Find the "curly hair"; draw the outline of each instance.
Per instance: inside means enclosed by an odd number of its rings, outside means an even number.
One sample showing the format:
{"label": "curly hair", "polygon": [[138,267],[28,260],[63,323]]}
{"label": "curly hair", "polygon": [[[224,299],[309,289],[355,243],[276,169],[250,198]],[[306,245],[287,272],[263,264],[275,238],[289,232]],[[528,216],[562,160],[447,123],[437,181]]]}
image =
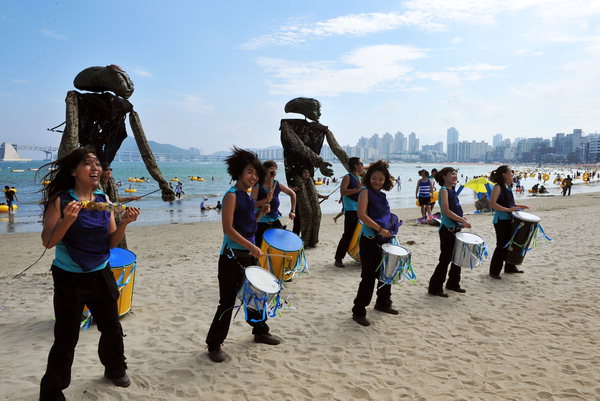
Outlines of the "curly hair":
{"label": "curly hair", "polygon": [[388,191],[392,189],[394,184],[391,175],[389,171],[389,164],[382,160],[380,160],[370,164],[368,168],[366,173],[363,178],[363,184],[368,188],[372,189],[371,186],[370,181],[372,174],[378,171],[383,173],[385,177],[385,181],[382,190]]}

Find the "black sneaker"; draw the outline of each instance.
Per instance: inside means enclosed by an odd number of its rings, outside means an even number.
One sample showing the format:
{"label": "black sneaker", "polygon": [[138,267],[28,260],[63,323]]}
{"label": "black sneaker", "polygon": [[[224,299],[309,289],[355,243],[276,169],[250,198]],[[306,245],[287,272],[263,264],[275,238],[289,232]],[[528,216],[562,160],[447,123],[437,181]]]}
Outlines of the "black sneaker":
{"label": "black sneaker", "polygon": [[428,294],[433,296],[437,296],[441,297],[446,298],[450,297],[445,293],[443,292],[434,292],[428,291]]}
{"label": "black sneaker", "polygon": [[452,287],[446,286],[446,289],[449,290],[459,293],[466,293],[466,290],[459,287]]}
{"label": "black sneaker", "polygon": [[342,261],[341,259],[336,259],[334,265],[337,267],[341,268],[345,268],[345,266]]}
{"label": "black sneaker", "polygon": [[254,336],[254,342],[257,343],[261,343],[269,345],[278,345],[280,344],[282,340],[280,337],[273,335],[270,333],[265,333],[267,334],[255,335]]}
{"label": "black sneaker", "polygon": [[360,316],[354,315],[351,318],[359,324],[366,327],[366,326],[370,326],[371,322],[364,316]]}
{"label": "black sneaker", "polygon": [[120,387],[126,387],[130,386],[131,382],[127,374],[122,375],[124,376],[117,377],[110,375],[105,369],[104,376],[113,383],[113,385]]}
{"label": "black sneaker", "polygon": [[380,306],[376,305],[375,304],[374,309],[379,311],[382,312],[394,315],[398,315],[399,313],[399,311],[395,309],[390,306]]}
{"label": "black sneaker", "polygon": [[208,354],[210,360],[218,363],[223,362],[226,358],[226,354],[222,349],[220,345],[218,348],[214,349],[209,349]]}
{"label": "black sneaker", "polygon": [[490,274],[490,277],[497,280],[500,280],[501,278],[499,274]]}

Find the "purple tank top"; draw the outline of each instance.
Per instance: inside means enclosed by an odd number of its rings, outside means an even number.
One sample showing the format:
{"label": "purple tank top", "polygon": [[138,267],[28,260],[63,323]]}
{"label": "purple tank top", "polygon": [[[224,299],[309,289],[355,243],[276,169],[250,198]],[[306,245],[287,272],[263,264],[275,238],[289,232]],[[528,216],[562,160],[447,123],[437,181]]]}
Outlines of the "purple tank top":
{"label": "purple tank top", "polygon": [[382,191],[375,191],[367,187],[369,197],[368,198],[367,215],[373,220],[379,224],[379,226],[387,229],[389,227],[391,214],[389,204],[386,197],[385,193]]}
{"label": "purple tank top", "polygon": [[236,207],[234,213],[233,227],[237,231],[246,239],[253,244],[255,244],[255,235],[257,228],[255,202],[249,194],[236,188],[235,192],[236,198]]}
{"label": "purple tank top", "polygon": [[[110,253],[108,236],[111,212],[81,209],[76,220],[67,231],[62,240],[72,260],[78,264],[85,271],[89,271],[94,269],[109,259]],[[66,204],[75,199],[70,193],[64,193],[59,196],[61,200],[61,216]],[[95,194],[95,202],[106,202],[106,198],[101,194]]]}
{"label": "purple tank top", "polygon": [[[281,189],[278,181],[274,181],[274,186],[271,188],[274,192],[273,197],[270,203],[270,212],[266,216],[272,217],[276,219],[282,216],[278,209],[280,204],[279,195]],[[265,186],[261,185],[258,192],[257,200],[261,200],[267,197],[267,190]]]}

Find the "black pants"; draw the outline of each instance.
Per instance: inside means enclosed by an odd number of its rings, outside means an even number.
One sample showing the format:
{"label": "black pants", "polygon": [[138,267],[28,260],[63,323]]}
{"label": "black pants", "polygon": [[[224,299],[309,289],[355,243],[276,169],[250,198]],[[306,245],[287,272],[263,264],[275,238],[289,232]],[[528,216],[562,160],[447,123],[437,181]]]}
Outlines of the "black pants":
{"label": "black pants", "polygon": [[570,186],[568,187],[564,187],[562,191],[562,196],[563,196],[567,195],[567,191],[568,192],[568,196],[570,196],[571,192],[571,188]]}
{"label": "black pants", "polygon": [[259,222],[255,236],[255,238],[256,246],[260,248],[262,244],[263,239],[263,235],[265,231],[271,228],[283,228],[283,226],[279,218],[276,220],[270,223]]}
{"label": "black pants", "polygon": [[366,307],[370,304],[372,297],[376,280],[378,287],[376,294],[377,296],[376,305],[385,308],[392,305],[391,296],[391,285],[386,285],[380,286],[384,283],[378,280],[380,272],[378,268],[381,262],[383,254],[382,248],[378,245],[376,240],[361,236],[359,245],[360,249],[361,265],[361,280],[359,284],[357,295],[354,301],[354,306],[352,310],[353,315],[360,317],[366,316]]}
{"label": "black pants", "polygon": [[358,222],[357,211],[345,211],[344,216],[344,231],[340,240],[338,244],[337,249],[335,255],[335,260],[342,260],[344,257],[347,251],[355,229]]}
{"label": "black pants", "polygon": [[122,377],[125,373],[126,367],[123,340],[123,332],[119,319],[117,301],[119,294],[114,277],[109,266],[97,272],[87,273],[73,273],[65,271],[55,266],[51,267],[54,284],[54,311],[55,315],[54,336],[54,342],[49,354],[46,372],[41,381],[40,400],[64,400],[62,390],[66,389],[70,383],[72,366],[75,348],[78,341],[80,326],[84,305],[87,305],[101,334],[98,349],[100,360],[110,377]]}
{"label": "black pants", "polygon": [[504,272],[517,270],[517,267],[511,263],[505,261],[508,253],[508,249],[504,247],[510,239],[512,232],[512,220],[499,220],[494,226],[496,237],[496,246],[490,263],[489,274],[499,275],[504,264]]}
{"label": "black pants", "polygon": [[293,225],[292,232],[296,234],[296,235],[300,235],[301,231],[300,220],[299,208],[298,207],[295,213],[295,217],[293,221]]}
{"label": "black pants", "polygon": [[[446,275],[448,272],[448,280],[446,284],[447,287],[456,288],[460,288],[461,267],[452,263],[452,259],[455,242],[455,233],[442,226],[439,231],[440,243],[440,251],[439,262],[435,269],[433,274],[430,279],[428,291],[431,293],[438,293],[443,292],[443,284],[446,279]],[[448,265],[451,264],[449,274],[448,271]]]}
{"label": "black pants", "polygon": [[[219,258],[218,269],[219,293],[220,297],[218,306],[207,336],[206,341],[209,351],[218,348],[224,341],[228,334],[234,305],[235,305],[237,294],[244,282],[245,278],[244,267],[253,265],[257,265],[257,259],[251,256],[231,259],[227,256],[222,254]],[[262,314],[252,309],[248,309],[248,318],[247,323],[253,327],[252,334],[259,335],[269,333],[269,328],[265,321],[255,322],[250,321],[262,319]]]}

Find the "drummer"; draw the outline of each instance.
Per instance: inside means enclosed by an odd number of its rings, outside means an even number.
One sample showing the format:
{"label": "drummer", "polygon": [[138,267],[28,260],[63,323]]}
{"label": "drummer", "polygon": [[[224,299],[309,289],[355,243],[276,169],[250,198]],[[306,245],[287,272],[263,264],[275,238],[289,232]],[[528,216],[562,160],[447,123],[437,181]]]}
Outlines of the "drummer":
{"label": "drummer", "polygon": [[[258,264],[257,258],[263,255],[262,251],[255,245],[255,235],[257,228],[257,222],[264,213],[268,213],[270,208],[268,203],[263,206],[257,214],[255,207],[255,201],[247,192],[258,183],[262,184],[265,177],[265,170],[255,153],[234,147],[232,155],[225,159],[228,173],[236,182],[223,197],[222,222],[224,238],[218,263],[219,303],[206,339],[208,347],[208,356],[214,362],[223,362],[227,355],[222,349],[222,345],[228,334],[233,309],[238,291],[244,283],[245,275],[245,267]],[[272,345],[279,345],[282,339],[269,333],[269,327],[259,311],[248,308],[247,323],[253,327],[254,342]]]}
{"label": "drummer", "polygon": [[[384,192],[392,189],[394,184],[388,169],[388,163],[380,160],[369,165],[363,180],[365,188],[359,194],[357,216],[363,223],[359,245],[361,262],[361,279],[352,310],[352,319],[362,326],[368,326],[372,323],[366,318],[366,309],[372,298],[374,287],[377,277],[377,270],[382,260],[383,256],[381,245],[385,243],[390,243],[398,228],[399,223],[392,227],[390,223],[392,218],[388,201]],[[379,311],[395,315],[400,312],[392,307],[391,294],[391,286],[378,281],[377,299],[374,308]]]}
{"label": "drummer", "polygon": [[124,214],[120,226],[116,226],[113,212],[89,210],[82,207],[81,201],[110,202],[107,196],[98,189],[102,168],[93,148],[78,148],[50,165],[58,168],[49,172],[43,179],[51,182],[43,189],[43,222],[42,241],[46,248],[56,247],[55,256],[51,269],[54,285],[54,343],[49,354],[46,371],[41,381],[40,400],[64,400],[63,390],[67,388],[71,379],[71,368],[78,339],[84,304],[88,306],[101,333],[98,349],[100,360],[104,367],[104,376],[116,386],[125,387],[130,386],[130,380],[126,373],[122,327],[119,321],[117,301],[119,294],[115,280],[108,262],[110,255],[109,249],[115,247],[122,239],[128,224],[136,221],[140,211],[136,208],[128,208]]}
{"label": "drummer", "polygon": [[440,246],[440,251],[439,261],[429,282],[428,293],[435,296],[448,297],[443,291],[443,286],[448,270],[448,265],[451,264],[446,285],[446,289],[461,293],[467,293],[460,285],[461,267],[452,262],[453,253],[455,242],[455,233],[460,231],[462,227],[471,228],[471,224],[463,216],[463,211],[459,201],[458,195],[454,189],[458,179],[457,174],[457,170],[451,167],[445,167],[436,174],[435,179],[440,186],[439,193],[439,203],[441,211],[441,224],[439,228]]}
{"label": "drummer", "polygon": [[516,205],[514,199],[513,194],[510,188],[513,182],[514,171],[507,165],[502,165],[492,172],[489,179],[496,184],[491,192],[490,206],[494,211],[493,223],[496,235],[496,246],[490,264],[489,274],[494,279],[501,280],[500,273],[504,264],[504,273],[524,273],[513,264],[506,261],[508,250],[504,247],[509,241],[511,236],[512,222],[512,212],[521,209],[529,209],[524,205]]}
{"label": "drummer", "polygon": [[291,208],[288,216],[291,221],[295,218],[296,200],[296,194],[288,187],[275,179],[278,169],[277,162],[270,160],[263,163],[266,172],[266,176],[264,184],[258,184],[253,187],[251,195],[256,202],[256,207],[259,208],[268,203],[270,206],[270,211],[262,216],[259,221],[256,233],[256,246],[260,248],[262,244],[263,236],[264,232],[270,228],[284,228],[280,220],[281,213],[279,210],[280,203],[279,196],[280,192],[283,192],[289,196],[291,201]]}
{"label": "drummer", "polygon": [[344,213],[344,232],[338,244],[336,252],[334,265],[340,268],[344,268],[343,259],[347,251],[352,238],[353,234],[358,222],[357,209],[359,193],[362,189],[361,176],[364,170],[363,162],[357,157],[350,157],[348,162],[350,173],[343,177],[340,187],[340,192],[342,196],[342,200]]}

